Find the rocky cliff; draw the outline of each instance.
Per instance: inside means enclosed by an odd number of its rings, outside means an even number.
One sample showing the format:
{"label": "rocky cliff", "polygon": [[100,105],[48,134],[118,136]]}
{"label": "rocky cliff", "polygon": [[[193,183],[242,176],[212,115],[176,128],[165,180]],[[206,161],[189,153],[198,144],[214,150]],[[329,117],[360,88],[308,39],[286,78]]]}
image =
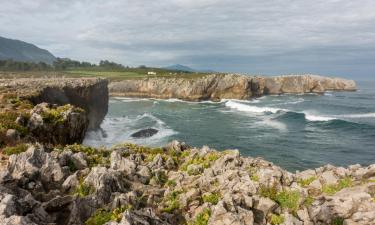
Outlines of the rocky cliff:
{"label": "rocky cliff", "polygon": [[211,75],[196,79],[176,78],[149,78],[141,80],[132,80],[113,82],[109,85],[110,94],[114,96],[139,97],[156,98],[176,98],[190,101],[211,100],[216,101],[222,99],[247,99],[269,94],[298,93],[321,93],[327,91],[352,91],[356,90],[356,85],[354,81],[337,78],[332,78],[313,75],[294,75],[274,77],[255,77],[239,75],[225,74],[219,74],[217,75]]}
{"label": "rocky cliff", "polygon": [[7,146],[12,146],[18,143],[29,142],[38,142],[53,145],[79,143],[83,141],[85,134],[88,129],[98,129],[107,112],[108,108],[108,96],[107,81],[100,79],[16,79],[14,80],[0,80],[0,148]]}
{"label": "rocky cliff", "polygon": [[375,220],[375,164],[367,167],[355,165],[344,168],[329,165],[296,173],[291,173],[260,158],[242,157],[237,150],[217,151],[206,146],[199,149],[175,141],[163,148],[150,148],[129,144],[118,145],[110,149],[97,149],[74,145],[52,149],[37,145],[31,145],[18,151],[6,151],[10,156],[7,168],[0,169],[0,216],[1,224],[12,225],[16,224],[43,225],[51,224],[66,225],[167,225],[183,224],[200,225],[280,225],[325,225],[332,224],[373,225]]}

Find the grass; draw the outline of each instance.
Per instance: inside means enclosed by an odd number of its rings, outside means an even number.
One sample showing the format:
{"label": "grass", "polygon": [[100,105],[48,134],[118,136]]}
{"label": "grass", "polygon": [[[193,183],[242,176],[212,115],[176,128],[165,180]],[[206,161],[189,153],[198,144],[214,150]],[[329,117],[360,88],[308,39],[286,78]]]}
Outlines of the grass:
{"label": "grass", "polygon": [[306,187],[312,183],[313,181],[317,179],[315,176],[311,176],[313,177],[310,177],[306,179],[300,179],[296,182],[302,187]]}
{"label": "grass", "polygon": [[260,191],[259,191],[261,196],[269,198],[273,200],[279,204],[281,208],[290,210],[291,212],[295,213],[299,208],[300,201],[301,197],[301,194],[297,191],[288,190],[284,190],[280,192],[277,191],[277,189],[276,185],[273,185],[269,187],[262,185],[260,187]]}
{"label": "grass", "polygon": [[87,225],[102,225],[110,221],[111,221],[112,217],[112,213],[104,209],[97,209],[94,214],[84,223]]}
{"label": "grass", "polygon": [[98,165],[105,165],[109,164],[109,159],[110,153],[111,152],[104,149],[98,149],[78,144],[74,144],[72,145],[68,145],[63,149],[66,150],[71,151],[74,153],[82,152],[86,154],[87,158],[88,166],[91,168]]}
{"label": "grass", "polygon": [[202,211],[202,212],[198,214],[192,224],[191,222],[189,225],[207,225],[209,220],[211,216],[211,210],[208,208],[207,208]]}
{"label": "grass", "polygon": [[178,191],[174,191],[167,195],[164,201],[166,206],[166,207],[162,209],[162,211],[168,213],[172,213],[180,208],[179,195],[182,193]]}
{"label": "grass", "polygon": [[165,184],[166,186],[171,187],[175,187],[177,184],[175,180],[168,180]]}
{"label": "grass", "polygon": [[92,187],[84,183],[82,179],[81,179],[78,186],[77,186],[73,192],[73,194],[81,198],[82,198],[91,194],[95,191]]}
{"label": "grass", "polygon": [[296,213],[299,208],[299,206],[301,195],[298,191],[283,190],[285,191],[282,191],[276,195],[276,202],[284,209],[289,209],[291,212]]}
{"label": "grass", "polygon": [[344,223],[344,218],[338,217],[334,218],[331,222],[331,225],[343,225]]}
{"label": "grass", "polygon": [[310,196],[307,196],[304,202],[304,205],[307,207],[311,206],[312,204],[315,200],[312,196],[308,195]]}
{"label": "grass", "polygon": [[214,161],[221,157],[221,153],[217,152],[209,152],[211,153],[207,153],[204,157],[197,156],[197,155],[192,158],[189,159],[182,164],[181,165],[179,169],[183,171],[187,171],[188,166],[193,164],[197,165],[201,165],[205,168],[209,168]]}
{"label": "grass", "polygon": [[3,149],[3,152],[4,154],[9,156],[13,154],[19,154],[26,151],[28,149],[28,145],[23,143],[21,144],[19,144],[13,147],[7,147]]}
{"label": "grass", "polygon": [[351,177],[346,177],[341,179],[340,179],[337,184],[323,185],[322,190],[323,193],[330,195],[332,195],[345,188],[347,188],[353,186],[353,181]]}
{"label": "grass", "polygon": [[[0,114],[0,129],[2,132],[6,132],[9,129],[13,129],[17,130],[20,134],[21,136],[25,136],[28,132],[28,131],[27,127],[21,126],[22,125],[16,123],[16,118],[22,114],[15,112],[3,112],[1,113]],[[26,117],[24,118],[28,118],[30,117],[28,113],[23,113],[22,116]]]}
{"label": "grass", "polygon": [[270,219],[270,223],[273,225],[278,225],[284,223],[285,219],[284,216],[280,215],[272,214]]}
{"label": "grass", "polygon": [[215,205],[219,202],[221,196],[219,195],[221,194],[215,193],[207,193],[202,196],[203,202],[207,202],[212,204]]}

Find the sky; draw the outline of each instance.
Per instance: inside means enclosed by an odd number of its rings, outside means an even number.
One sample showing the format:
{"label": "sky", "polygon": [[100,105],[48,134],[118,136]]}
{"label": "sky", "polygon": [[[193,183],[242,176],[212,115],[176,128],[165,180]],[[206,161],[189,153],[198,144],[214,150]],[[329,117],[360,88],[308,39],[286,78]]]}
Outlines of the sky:
{"label": "sky", "polygon": [[0,0],[0,36],[26,41],[48,50],[56,56],[94,62],[105,59],[131,66],[145,65],[162,67],[174,64],[181,64],[200,69],[210,69],[218,71],[268,75],[310,73],[348,77],[359,79],[375,78],[375,0],[369,0],[191,0],[21,0]]}

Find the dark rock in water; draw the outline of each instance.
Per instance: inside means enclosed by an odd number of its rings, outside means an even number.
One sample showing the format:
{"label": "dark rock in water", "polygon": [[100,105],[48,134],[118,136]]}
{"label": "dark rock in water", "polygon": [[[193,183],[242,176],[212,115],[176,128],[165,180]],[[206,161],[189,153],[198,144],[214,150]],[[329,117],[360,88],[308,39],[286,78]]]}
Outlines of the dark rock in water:
{"label": "dark rock in water", "polygon": [[145,138],[150,137],[156,134],[157,132],[158,134],[158,130],[153,128],[146,128],[148,129],[144,129],[136,132],[131,135],[131,137],[138,138]]}

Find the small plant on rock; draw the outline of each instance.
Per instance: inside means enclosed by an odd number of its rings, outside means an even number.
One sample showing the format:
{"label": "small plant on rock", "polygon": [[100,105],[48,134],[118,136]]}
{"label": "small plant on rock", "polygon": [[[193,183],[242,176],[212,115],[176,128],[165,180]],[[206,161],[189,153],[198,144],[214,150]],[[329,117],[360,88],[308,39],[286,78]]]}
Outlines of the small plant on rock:
{"label": "small plant on rock", "polygon": [[215,205],[219,202],[221,196],[219,195],[221,194],[215,193],[207,193],[202,196],[203,202],[207,202],[212,204]]}
{"label": "small plant on rock", "polygon": [[102,225],[110,221],[111,221],[112,215],[112,213],[104,209],[97,209],[94,214],[84,223],[87,225]]}
{"label": "small plant on rock", "polygon": [[353,182],[352,178],[348,177],[347,177],[340,179],[338,183],[337,184],[323,185],[322,191],[327,194],[330,195],[332,195],[341,190],[345,188],[347,188],[353,186]]}
{"label": "small plant on rock", "polygon": [[211,216],[211,210],[208,208],[207,208],[202,211],[202,212],[198,214],[193,222],[194,223],[188,224],[191,225],[207,225],[209,220]]}
{"label": "small plant on rock", "polygon": [[282,191],[276,195],[275,201],[283,208],[291,210],[291,212],[295,212],[298,210],[300,201],[300,193],[297,191],[286,190]]}
{"label": "small plant on rock", "polygon": [[270,219],[270,223],[273,225],[278,225],[284,223],[285,219],[284,216],[280,215],[272,214]]}
{"label": "small plant on rock", "polygon": [[331,225],[343,225],[344,223],[344,218],[340,217],[336,217],[331,221]]}
{"label": "small plant on rock", "polygon": [[179,195],[182,193],[178,191],[173,191],[166,197],[165,202],[166,207],[162,210],[163,212],[172,213],[176,210],[180,208]]}
{"label": "small plant on rock", "polygon": [[21,143],[23,144],[19,144],[13,147],[7,147],[3,149],[3,152],[4,154],[9,156],[13,154],[19,154],[26,151],[28,148],[28,146],[29,145]]}
{"label": "small plant on rock", "polygon": [[91,194],[95,191],[91,186],[84,183],[83,179],[81,179],[78,186],[77,186],[73,192],[73,194],[81,198],[82,198]]}
{"label": "small plant on rock", "polygon": [[313,176],[311,177],[310,177],[306,179],[300,179],[296,182],[302,187],[305,187],[309,185],[315,180],[318,179],[314,176]]}

